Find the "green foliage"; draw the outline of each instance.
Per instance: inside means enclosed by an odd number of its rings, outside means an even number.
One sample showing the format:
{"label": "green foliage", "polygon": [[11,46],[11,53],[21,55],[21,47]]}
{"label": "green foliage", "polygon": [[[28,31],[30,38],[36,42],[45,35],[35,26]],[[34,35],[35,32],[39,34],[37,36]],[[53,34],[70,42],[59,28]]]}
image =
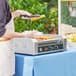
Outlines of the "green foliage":
{"label": "green foliage", "polygon": [[72,27],[76,27],[76,17],[71,17],[69,14],[68,8],[68,4],[67,1],[63,1],[61,4],[61,19],[62,23],[68,24],[74,26]]}
{"label": "green foliage", "polygon": [[[47,2],[43,0],[9,0],[10,8],[11,6],[11,11],[14,11],[18,9],[24,10],[29,12],[33,14],[38,14],[43,15],[43,14],[47,17],[34,21],[27,20],[23,20],[20,18],[16,18],[15,21],[15,30],[19,32],[21,32],[25,30],[31,30],[35,29],[36,30],[43,31],[44,33],[48,33],[49,32],[49,26],[51,30],[52,31],[55,26],[59,26],[58,25],[58,14],[57,3],[56,5],[57,0],[52,0],[48,0]],[[50,7],[49,5],[49,1],[50,1],[51,5]],[[48,28],[48,29],[46,29],[46,25]],[[55,1],[55,5],[54,3]],[[54,26],[52,26],[53,24]],[[52,1],[54,2],[51,2]]]}

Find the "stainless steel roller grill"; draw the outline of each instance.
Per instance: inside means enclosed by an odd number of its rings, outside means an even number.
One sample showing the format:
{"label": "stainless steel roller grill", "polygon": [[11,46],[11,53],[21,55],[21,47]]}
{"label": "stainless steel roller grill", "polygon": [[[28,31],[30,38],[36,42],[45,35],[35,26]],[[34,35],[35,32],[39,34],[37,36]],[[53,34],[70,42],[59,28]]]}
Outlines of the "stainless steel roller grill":
{"label": "stainless steel roller grill", "polygon": [[[37,38],[32,39],[34,38],[15,38],[14,41],[14,49],[16,53],[27,54],[35,55],[38,54],[51,53],[53,53],[62,51],[66,51],[66,39],[62,38],[61,36],[55,35],[43,35],[43,37],[49,37],[49,38],[44,40],[42,39],[40,40]],[[52,39],[49,39],[50,38]]]}

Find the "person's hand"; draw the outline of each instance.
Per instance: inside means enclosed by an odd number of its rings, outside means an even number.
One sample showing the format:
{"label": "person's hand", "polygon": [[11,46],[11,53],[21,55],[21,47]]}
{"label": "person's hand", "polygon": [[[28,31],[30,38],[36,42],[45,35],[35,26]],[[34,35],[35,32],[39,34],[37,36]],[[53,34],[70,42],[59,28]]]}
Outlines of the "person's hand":
{"label": "person's hand", "polygon": [[26,11],[22,10],[17,10],[13,12],[12,15],[13,18],[18,17],[21,15],[26,15],[31,16],[32,14]]}
{"label": "person's hand", "polygon": [[34,31],[25,31],[22,33],[25,37],[30,38],[35,38],[35,37],[43,34],[43,33],[36,30],[32,30]]}

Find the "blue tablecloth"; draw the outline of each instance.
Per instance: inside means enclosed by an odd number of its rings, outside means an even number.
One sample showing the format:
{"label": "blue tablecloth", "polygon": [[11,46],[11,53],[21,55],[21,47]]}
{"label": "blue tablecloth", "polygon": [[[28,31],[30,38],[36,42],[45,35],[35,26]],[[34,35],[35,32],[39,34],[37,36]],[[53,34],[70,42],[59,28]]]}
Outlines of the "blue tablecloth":
{"label": "blue tablecloth", "polygon": [[70,49],[64,52],[55,53],[51,54],[48,54],[36,56],[32,56],[24,55],[16,54],[16,75],[14,76],[76,76],[76,50],[75,49],[73,50],[74,49]]}

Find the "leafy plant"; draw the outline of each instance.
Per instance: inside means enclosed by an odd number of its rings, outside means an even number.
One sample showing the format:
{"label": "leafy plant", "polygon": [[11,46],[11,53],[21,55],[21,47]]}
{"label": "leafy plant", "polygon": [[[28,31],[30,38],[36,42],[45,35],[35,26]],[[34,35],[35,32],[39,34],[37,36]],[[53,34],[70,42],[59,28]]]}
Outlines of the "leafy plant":
{"label": "leafy plant", "polygon": [[[29,12],[33,14],[38,14],[43,15],[44,13],[45,17],[45,18],[34,21],[27,20],[23,20],[20,18],[16,18],[15,21],[15,29],[17,32],[21,32],[27,30],[33,30],[33,29],[41,31],[45,33],[49,33],[50,30],[49,30],[49,26],[52,32],[55,26],[56,27],[58,24],[58,12],[57,5],[58,4],[53,5],[52,9],[50,5],[49,7],[49,2],[49,0],[47,2],[43,0],[9,0],[10,8],[11,6],[11,11],[14,11],[18,9],[24,10]],[[56,2],[58,1],[56,0],[52,0],[51,1],[50,0],[51,3]],[[53,27],[52,24],[56,25]],[[46,25],[48,28],[48,29],[46,29]]]}

